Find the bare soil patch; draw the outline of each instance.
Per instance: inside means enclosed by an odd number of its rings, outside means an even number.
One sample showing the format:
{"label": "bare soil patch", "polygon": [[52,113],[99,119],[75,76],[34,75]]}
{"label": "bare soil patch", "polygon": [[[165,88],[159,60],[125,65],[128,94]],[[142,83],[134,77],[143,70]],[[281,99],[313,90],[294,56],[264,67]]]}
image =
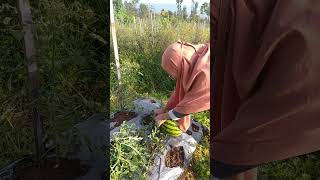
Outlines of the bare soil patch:
{"label": "bare soil patch", "polygon": [[148,115],[144,117],[143,116],[142,121],[143,125],[147,125],[151,123],[153,120],[154,122],[152,115]]}
{"label": "bare soil patch", "polygon": [[82,162],[78,159],[62,159],[58,161],[54,160],[47,160],[41,168],[35,166],[29,167],[25,169],[21,169],[20,172],[18,171],[15,179],[13,180],[75,180],[79,177],[84,175],[88,172],[89,168],[90,167],[86,165],[81,163]]}
{"label": "bare soil patch", "polygon": [[184,162],[184,154],[183,147],[181,146],[179,147],[175,147],[170,150],[166,155],[165,160],[166,167],[170,167],[171,168],[180,166],[181,167],[183,166]]}
{"label": "bare soil patch", "polygon": [[189,135],[192,135],[192,132],[188,130],[185,132]]}
{"label": "bare soil patch", "polygon": [[192,123],[192,129],[194,132],[198,132],[199,131],[199,127],[196,125]]}
{"label": "bare soil patch", "polygon": [[193,172],[189,166],[178,179],[179,180],[196,180],[196,178]]}
{"label": "bare soil patch", "polygon": [[124,121],[127,121],[136,117],[138,115],[134,112],[121,111],[116,113],[115,112],[113,119],[112,117],[111,122],[116,122],[115,127],[117,127],[121,125]]}

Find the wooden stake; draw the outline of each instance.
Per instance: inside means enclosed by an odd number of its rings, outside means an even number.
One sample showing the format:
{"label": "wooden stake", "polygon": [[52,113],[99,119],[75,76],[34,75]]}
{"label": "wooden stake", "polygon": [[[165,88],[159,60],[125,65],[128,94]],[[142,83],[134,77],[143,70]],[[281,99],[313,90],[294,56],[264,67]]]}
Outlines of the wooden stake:
{"label": "wooden stake", "polygon": [[151,23],[152,37],[152,47],[154,47],[154,27],[152,15],[152,13],[150,10],[150,17]]}
{"label": "wooden stake", "polygon": [[120,107],[122,111],[124,107],[123,101],[124,99],[123,95],[122,86],[121,72],[119,59],[118,48],[117,42],[116,31],[114,15],[113,4],[113,0],[110,0],[110,16],[112,36],[113,41],[114,53],[115,57],[116,67],[118,82],[118,86],[120,102]]}
{"label": "wooden stake", "polygon": [[139,18],[139,23],[140,29],[139,30],[141,36],[142,33],[142,24],[141,20],[142,22],[141,18]]}
{"label": "wooden stake", "polygon": [[29,83],[29,87],[30,99],[32,103],[32,112],[33,122],[34,134],[35,142],[36,160],[39,166],[43,165],[42,164],[42,156],[44,152],[45,146],[44,148],[43,136],[44,132],[42,119],[40,117],[39,112],[37,106],[37,100],[39,96],[39,83],[38,70],[37,63],[35,57],[35,52],[34,41],[32,19],[31,8],[28,0],[18,0],[18,8],[20,13],[21,25],[23,26],[24,34],[24,38],[25,58],[27,62],[28,77]]}
{"label": "wooden stake", "polygon": [[153,23],[152,12],[150,13],[150,17],[151,23],[152,33],[154,33],[154,28]]}
{"label": "wooden stake", "polygon": [[137,33],[136,22],[136,18],[134,16],[134,28],[136,35]]}

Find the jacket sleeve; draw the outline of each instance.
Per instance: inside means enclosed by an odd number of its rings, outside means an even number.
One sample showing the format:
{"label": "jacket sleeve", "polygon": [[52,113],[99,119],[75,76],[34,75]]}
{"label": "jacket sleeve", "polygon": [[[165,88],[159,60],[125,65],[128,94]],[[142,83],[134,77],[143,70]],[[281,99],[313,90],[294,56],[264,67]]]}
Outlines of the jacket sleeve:
{"label": "jacket sleeve", "polygon": [[170,110],[174,108],[174,104],[172,103],[174,103],[175,95],[175,89],[171,94],[171,95],[165,107],[165,109],[169,111]]}

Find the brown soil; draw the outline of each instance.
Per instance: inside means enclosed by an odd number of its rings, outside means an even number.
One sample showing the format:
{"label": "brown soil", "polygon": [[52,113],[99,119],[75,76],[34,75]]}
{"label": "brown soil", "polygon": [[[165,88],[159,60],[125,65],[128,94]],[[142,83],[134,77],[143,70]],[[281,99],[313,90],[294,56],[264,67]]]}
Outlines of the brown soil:
{"label": "brown soil", "polygon": [[192,125],[192,129],[194,132],[198,132],[199,131],[199,127],[197,125],[193,124]]}
{"label": "brown soil", "polygon": [[189,166],[178,179],[179,180],[196,180],[196,178],[193,172]]}
{"label": "brown soil", "polygon": [[170,167],[171,168],[179,166],[182,167],[184,162],[184,154],[183,147],[181,146],[179,147],[175,147],[170,150],[166,155],[165,160],[166,167]]}
{"label": "brown soil", "polygon": [[34,166],[21,170],[24,172],[17,172],[17,176],[14,180],[74,180],[81,176],[85,175],[88,171],[89,167],[85,165],[81,164],[80,160],[76,159],[72,160],[63,159],[59,162],[51,160],[49,160],[44,163],[43,167],[39,168]]}
{"label": "brown soil", "polygon": [[192,132],[188,130],[185,132],[189,135],[192,135]]}
{"label": "brown soil", "polygon": [[111,119],[111,122],[116,122],[115,127],[116,127],[120,126],[123,122],[131,119],[137,116],[138,115],[134,112],[126,112],[123,111],[115,113],[113,119]]}
{"label": "brown soil", "polygon": [[203,136],[205,136],[209,135],[209,130],[207,128],[203,127]]}
{"label": "brown soil", "polygon": [[146,125],[152,122],[153,121],[153,117],[150,115],[148,115],[142,118],[143,125]]}

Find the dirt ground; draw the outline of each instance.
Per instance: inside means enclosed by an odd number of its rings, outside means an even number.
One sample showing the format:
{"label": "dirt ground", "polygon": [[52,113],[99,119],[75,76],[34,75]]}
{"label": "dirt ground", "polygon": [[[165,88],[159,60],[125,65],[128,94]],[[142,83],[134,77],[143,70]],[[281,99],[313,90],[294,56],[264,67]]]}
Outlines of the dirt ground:
{"label": "dirt ground", "polygon": [[192,132],[188,130],[185,132],[189,135],[192,135]]}
{"label": "dirt ground", "polygon": [[170,150],[166,155],[165,160],[166,167],[170,167],[171,168],[179,166],[182,167],[184,162],[184,153],[182,145],[181,147],[175,147]]}
{"label": "dirt ground", "polygon": [[153,120],[154,122],[152,115],[148,115],[142,118],[143,125],[147,125],[151,123]]}
{"label": "dirt ground", "polygon": [[111,122],[116,122],[115,127],[116,127],[120,126],[123,122],[124,121],[130,120],[131,119],[137,116],[138,115],[134,112],[131,112],[121,111],[116,113],[115,113],[114,117],[111,120]]}
{"label": "dirt ground", "polygon": [[192,129],[194,132],[198,132],[199,131],[199,127],[196,125],[192,123],[191,127],[192,125]]}
{"label": "dirt ground", "polygon": [[196,180],[196,178],[192,170],[191,171],[191,167],[188,167],[178,179],[179,180]]}
{"label": "dirt ground", "polygon": [[89,168],[88,166],[81,164],[80,160],[78,159],[69,160],[65,159],[58,160],[60,161],[49,160],[44,163],[43,167],[40,168],[36,167],[31,167],[21,170],[21,172],[17,172],[17,176],[14,180],[74,180],[79,177],[84,175],[88,172]]}

